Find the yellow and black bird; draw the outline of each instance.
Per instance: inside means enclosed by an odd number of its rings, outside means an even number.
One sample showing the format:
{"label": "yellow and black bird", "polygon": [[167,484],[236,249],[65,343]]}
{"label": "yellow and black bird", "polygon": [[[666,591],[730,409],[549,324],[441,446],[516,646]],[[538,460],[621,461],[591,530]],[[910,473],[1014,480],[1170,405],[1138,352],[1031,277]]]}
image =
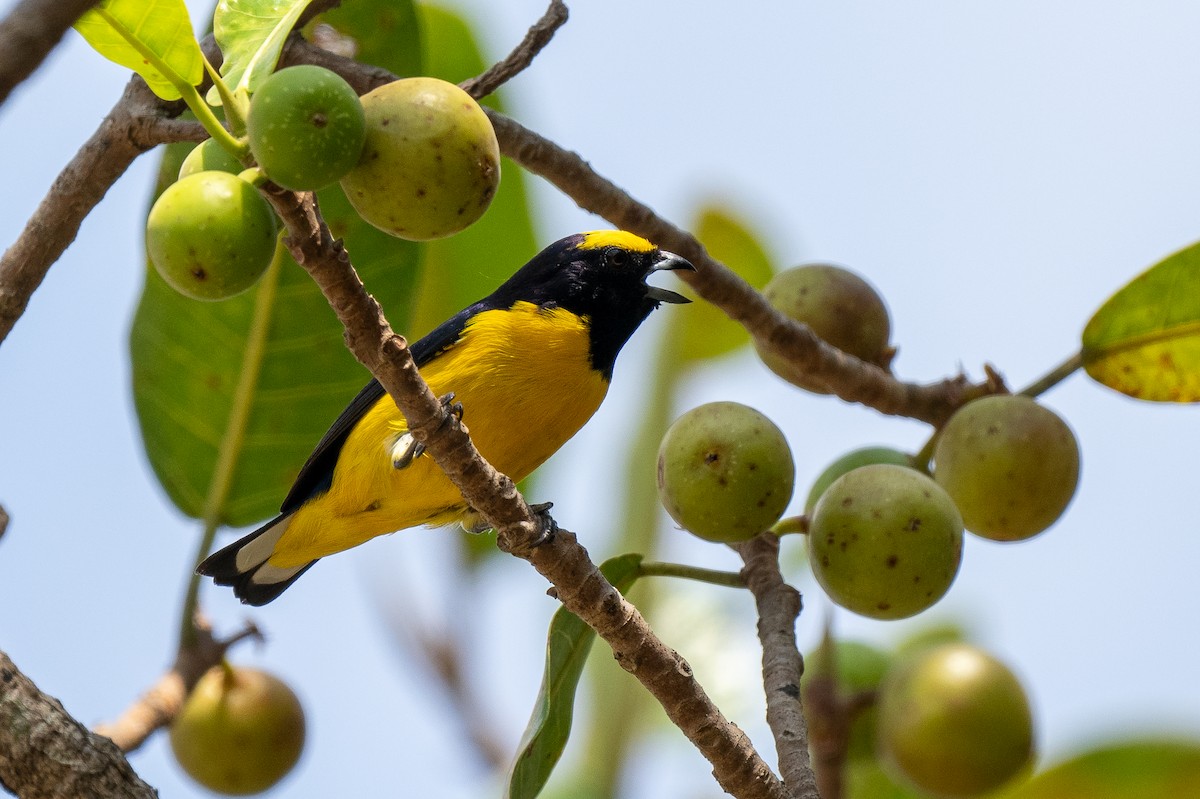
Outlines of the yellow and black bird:
{"label": "yellow and black bird", "polygon": [[[492,465],[518,482],[531,473],[575,434],[600,406],[610,383],[617,354],[636,329],[661,302],[688,302],[677,293],[645,283],[653,271],[694,269],[688,261],[625,231],[597,231],[569,236],[544,249],[490,295],[455,315],[410,347],[417,366],[436,395],[452,394],[462,407],[474,444]],[[320,558],[348,549],[377,536],[420,525],[477,522],[457,488],[408,435],[406,421],[377,381],[372,380],[337,418],[300,471],[276,518],[207,558],[197,569],[222,585],[231,585],[242,602],[258,606],[273,600]]]}

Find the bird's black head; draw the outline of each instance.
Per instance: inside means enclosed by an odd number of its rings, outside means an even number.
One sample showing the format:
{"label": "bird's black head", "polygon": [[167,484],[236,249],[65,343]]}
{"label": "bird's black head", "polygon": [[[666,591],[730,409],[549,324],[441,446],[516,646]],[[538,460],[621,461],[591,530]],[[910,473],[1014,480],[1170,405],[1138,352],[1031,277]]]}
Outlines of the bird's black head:
{"label": "bird's black head", "polygon": [[646,280],[654,271],[683,269],[695,270],[691,263],[679,256],[662,251],[646,240],[625,231],[607,230],[576,234],[562,239],[545,248],[496,290],[486,301],[494,307],[510,307],[514,302],[525,301],[544,307],[560,307],[587,318],[590,324],[592,366],[610,378],[617,353],[637,328],[660,303],[687,303],[687,299],[674,292],[647,284]]}

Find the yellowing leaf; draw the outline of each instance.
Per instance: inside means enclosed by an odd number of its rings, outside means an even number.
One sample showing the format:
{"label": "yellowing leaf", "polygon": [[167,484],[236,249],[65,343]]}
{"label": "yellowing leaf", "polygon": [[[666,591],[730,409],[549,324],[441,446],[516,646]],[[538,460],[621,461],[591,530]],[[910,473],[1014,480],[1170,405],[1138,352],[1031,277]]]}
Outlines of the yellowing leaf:
{"label": "yellowing leaf", "polygon": [[[727,209],[709,204],[700,210],[692,226],[693,233],[714,258],[727,266],[753,286],[760,289],[768,282],[774,272],[771,261],[756,232]],[[730,319],[716,307],[706,302],[697,302],[671,313],[671,339],[673,348],[680,358],[692,362],[715,358],[735,350],[749,343],[750,337],[743,327]]]}
{"label": "yellowing leaf", "polygon": [[167,101],[182,97],[181,85],[195,86],[201,82],[203,75],[203,59],[183,0],[106,0],[80,17],[74,26],[90,45],[106,58],[139,74],[155,94]]}
{"label": "yellowing leaf", "polygon": [[1158,741],[1128,741],[1091,751],[1054,766],[1023,785],[1001,794],[997,799],[1072,799],[1076,797],[1091,799],[1175,799],[1200,796],[1200,742],[1192,740],[1162,740]]}
{"label": "yellowing leaf", "polygon": [[1082,338],[1082,358],[1087,373],[1100,383],[1135,398],[1151,401],[1187,403],[1200,401],[1200,243],[1171,255],[1134,279],[1105,302],[1085,327]]}

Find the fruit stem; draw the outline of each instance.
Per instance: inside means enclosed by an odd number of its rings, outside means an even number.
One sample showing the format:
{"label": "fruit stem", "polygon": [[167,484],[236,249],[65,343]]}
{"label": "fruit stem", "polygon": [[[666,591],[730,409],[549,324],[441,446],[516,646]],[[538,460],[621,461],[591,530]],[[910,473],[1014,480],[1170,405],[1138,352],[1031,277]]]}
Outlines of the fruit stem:
{"label": "fruit stem", "polygon": [[[243,355],[243,359],[226,426],[219,448],[203,510],[204,530],[195,561],[196,566],[208,555],[221,522],[245,436],[253,399],[257,386],[278,285],[278,277],[287,252],[281,233],[277,238],[274,257],[259,283]],[[186,594],[180,621],[180,648],[188,648],[196,642],[195,616],[197,611],[200,576],[193,571]]]}
{"label": "fruit stem", "polygon": [[940,429],[935,429],[921,449],[916,454],[912,456],[912,467],[926,474],[930,474],[929,465],[932,459],[937,440],[940,433]]}
{"label": "fruit stem", "polygon": [[254,166],[241,171],[238,175],[239,179],[247,182],[256,188],[262,187],[269,179],[259,166]]}
{"label": "fruit stem", "polygon": [[740,573],[702,568],[681,564],[665,562],[643,562],[638,569],[638,577],[657,576],[678,577],[721,586],[737,588],[744,588],[746,584]]}
{"label": "fruit stem", "polygon": [[1042,377],[1035,381],[1025,388],[1016,393],[1027,397],[1034,398],[1048,390],[1078,370],[1082,365],[1082,351],[1075,353]]}
{"label": "fruit stem", "polygon": [[[219,73],[202,53],[203,64],[211,79],[214,87],[221,100],[221,104],[225,111],[225,117],[234,135],[239,137],[244,136],[246,131],[245,110],[244,95],[239,97],[232,93],[222,79]],[[241,159],[246,153],[238,154],[234,153]]]}
{"label": "fruit stem", "polygon": [[224,149],[240,161],[244,160],[249,154],[249,145],[245,140],[237,138],[225,128],[207,103],[193,86],[187,86],[185,90],[181,88],[182,98],[201,124],[213,139]]}
{"label": "fruit stem", "polygon": [[809,530],[809,516],[802,514],[797,516],[785,517],[781,519],[774,525],[770,528],[769,532],[777,536],[781,536],[791,534],[807,534]]}
{"label": "fruit stem", "polygon": [[[240,141],[227,131],[198,92],[195,86],[183,77],[118,20],[103,8],[96,8],[95,12],[172,85],[211,137],[215,139],[227,150],[240,160],[246,157],[249,152],[248,142]],[[207,61],[201,52],[202,61],[207,65]]]}

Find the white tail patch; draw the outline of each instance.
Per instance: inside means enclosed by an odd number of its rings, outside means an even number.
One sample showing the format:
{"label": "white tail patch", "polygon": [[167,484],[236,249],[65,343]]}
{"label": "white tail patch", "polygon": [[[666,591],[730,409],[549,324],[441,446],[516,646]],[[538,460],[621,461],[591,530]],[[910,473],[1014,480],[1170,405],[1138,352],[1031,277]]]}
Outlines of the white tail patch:
{"label": "white tail patch", "polygon": [[251,577],[251,583],[261,585],[271,585],[288,581],[312,564],[310,563],[288,568],[280,568],[265,562],[256,569]]}
{"label": "white tail patch", "polygon": [[275,546],[286,531],[292,518],[290,514],[279,519],[275,524],[262,530],[260,534],[240,548],[236,553],[235,564],[239,573],[246,573],[261,565],[262,569],[254,575],[254,582],[279,582],[279,579],[258,579],[264,570],[273,570],[277,572],[289,572],[289,577],[300,569],[285,570],[269,566],[266,562],[274,552]]}

